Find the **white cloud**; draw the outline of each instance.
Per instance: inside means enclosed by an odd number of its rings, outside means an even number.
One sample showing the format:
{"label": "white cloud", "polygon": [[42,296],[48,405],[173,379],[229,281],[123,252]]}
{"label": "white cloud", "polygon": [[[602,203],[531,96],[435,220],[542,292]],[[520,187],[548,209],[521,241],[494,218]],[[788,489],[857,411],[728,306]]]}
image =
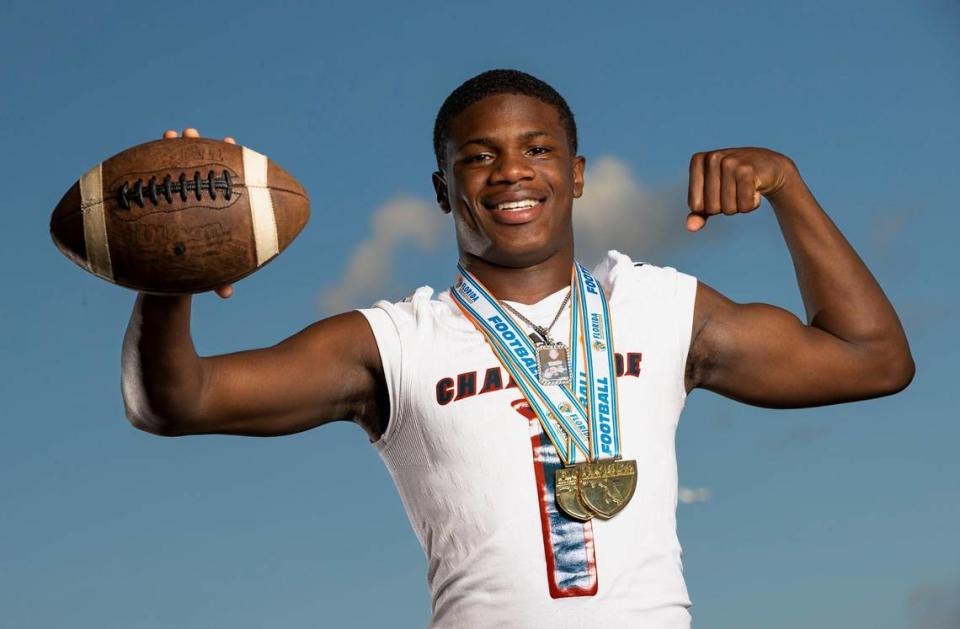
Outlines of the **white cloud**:
{"label": "white cloud", "polygon": [[955,629],[960,626],[960,581],[950,582],[929,583],[910,592],[908,599],[908,616],[910,629]]}
{"label": "white cloud", "polygon": [[[624,160],[611,156],[602,156],[589,165],[586,173],[584,195],[574,204],[574,223],[578,259],[591,267],[610,249],[618,249],[640,261],[656,262],[651,256],[669,247],[678,245],[685,234],[682,192],[677,187],[650,189],[639,183]],[[409,243],[422,252],[435,250],[440,232],[450,228],[432,201],[409,197],[392,199],[372,213],[369,236],[354,249],[342,280],[319,297],[321,310],[330,313],[368,305],[368,301],[382,295],[391,279],[394,258],[400,247]]]}
{"label": "white cloud", "polygon": [[404,197],[390,200],[373,212],[370,221],[370,235],[355,248],[348,263],[346,271],[340,283],[324,292],[320,298],[321,308],[327,312],[340,312],[354,307],[367,305],[364,301],[381,292],[390,281],[394,255],[400,246],[409,243],[422,251],[430,251],[436,246],[438,236],[443,225],[440,213],[434,205],[422,199]]}
{"label": "white cloud", "polygon": [[684,232],[685,213],[667,208],[667,191],[654,191],[641,184],[633,175],[628,165],[617,157],[602,156],[586,169],[584,195],[574,203],[574,221],[577,257],[589,266],[596,262],[610,249],[617,249],[639,260],[676,242]]}
{"label": "white cloud", "polygon": [[680,485],[678,493],[678,498],[681,503],[686,504],[691,504],[705,502],[711,498],[711,491],[706,488],[691,488]]}

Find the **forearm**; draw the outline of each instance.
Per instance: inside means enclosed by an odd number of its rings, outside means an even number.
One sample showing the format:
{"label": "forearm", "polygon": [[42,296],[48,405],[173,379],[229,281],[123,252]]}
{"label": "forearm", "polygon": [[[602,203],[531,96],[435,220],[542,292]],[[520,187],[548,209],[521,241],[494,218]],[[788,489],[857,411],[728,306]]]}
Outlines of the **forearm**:
{"label": "forearm", "polygon": [[168,433],[178,418],[190,413],[197,408],[203,386],[203,367],[194,347],[190,332],[191,296],[162,296],[139,294],[136,300],[124,339],[122,354],[122,392],[128,418],[137,428],[160,434]]}
{"label": "forearm", "polygon": [[806,312],[807,323],[855,346],[862,352],[876,353],[877,361],[898,370],[909,370],[912,376],[913,365],[906,337],[896,312],[868,268],[820,206],[795,169],[790,169],[781,188],[773,194],[768,195],[793,261],[800,291]]}

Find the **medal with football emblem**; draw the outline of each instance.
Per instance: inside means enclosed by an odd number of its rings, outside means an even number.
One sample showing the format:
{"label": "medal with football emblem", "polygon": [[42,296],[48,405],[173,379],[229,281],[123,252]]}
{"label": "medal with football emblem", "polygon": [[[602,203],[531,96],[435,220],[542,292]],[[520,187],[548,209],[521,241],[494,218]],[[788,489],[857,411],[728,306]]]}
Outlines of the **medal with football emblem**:
{"label": "medal with football emblem", "polygon": [[562,512],[575,519],[583,521],[590,520],[593,515],[582,503],[580,499],[579,474],[579,466],[559,468],[555,474],[555,489],[557,505]]}
{"label": "medal with football emblem", "polygon": [[[485,337],[496,356],[513,377],[564,466],[554,474],[554,494],[558,511],[575,520],[609,519],[622,510],[633,496],[637,481],[636,461],[624,461],[621,457],[618,396],[611,321],[603,289],[583,266],[574,264],[573,283],[549,326],[538,326],[506,302],[499,302],[461,265],[451,295],[463,313]],[[567,304],[571,304],[569,345],[556,341],[549,336]],[[533,329],[528,334],[507,312]]]}
{"label": "medal with football emblem", "polygon": [[623,509],[632,497],[636,486],[637,470],[636,461],[612,460],[604,460],[579,466],[579,490],[578,495],[581,504],[598,517],[608,519]]}

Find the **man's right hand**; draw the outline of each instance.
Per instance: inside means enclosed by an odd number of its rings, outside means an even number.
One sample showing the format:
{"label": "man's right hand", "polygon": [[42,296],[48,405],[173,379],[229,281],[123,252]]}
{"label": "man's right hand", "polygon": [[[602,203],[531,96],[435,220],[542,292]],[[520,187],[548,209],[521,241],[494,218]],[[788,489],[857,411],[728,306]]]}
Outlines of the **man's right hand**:
{"label": "man's right hand", "polygon": [[[170,436],[213,433],[258,436],[284,435],[305,430],[336,420],[351,420],[363,427],[373,441],[384,432],[389,414],[389,400],[377,342],[365,317],[356,310],[318,321],[271,347],[203,357],[196,354],[190,330],[191,296],[139,294],[122,345],[122,388],[127,417],[135,427],[156,434]],[[187,128],[180,137],[174,129],[166,132],[163,138],[200,137],[196,129]],[[232,286],[226,284],[215,291],[223,298],[230,297]]]}
{"label": "man's right hand", "polygon": [[[179,137],[192,138],[200,138],[199,130],[192,128],[184,128],[182,134],[178,134],[176,130],[170,129],[164,132],[163,139],[171,139]],[[227,284],[215,289],[217,295],[225,299],[230,297],[233,293],[233,284]],[[228,136],[222,140],[227,143],[236,144],[235,138]]]}

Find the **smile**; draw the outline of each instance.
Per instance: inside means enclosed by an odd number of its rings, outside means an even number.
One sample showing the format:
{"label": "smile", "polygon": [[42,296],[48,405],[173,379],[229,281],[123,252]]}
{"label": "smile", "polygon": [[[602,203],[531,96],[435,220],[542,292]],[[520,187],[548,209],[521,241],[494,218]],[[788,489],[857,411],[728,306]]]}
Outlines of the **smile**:
{"label": "smile", "polygon": [[540,215],[544,208],[545,199],[529,198],[523,198],[491,204],[484,204],[494,221],[506,225],[519,225],[532,222]]}
{"label": "smile", "polygon": [[541,201],[537,199],[524,199],[522,200],[500,203],[496,205],[493,209],[497,211],[517,211],[531,208],[539,204]]}

